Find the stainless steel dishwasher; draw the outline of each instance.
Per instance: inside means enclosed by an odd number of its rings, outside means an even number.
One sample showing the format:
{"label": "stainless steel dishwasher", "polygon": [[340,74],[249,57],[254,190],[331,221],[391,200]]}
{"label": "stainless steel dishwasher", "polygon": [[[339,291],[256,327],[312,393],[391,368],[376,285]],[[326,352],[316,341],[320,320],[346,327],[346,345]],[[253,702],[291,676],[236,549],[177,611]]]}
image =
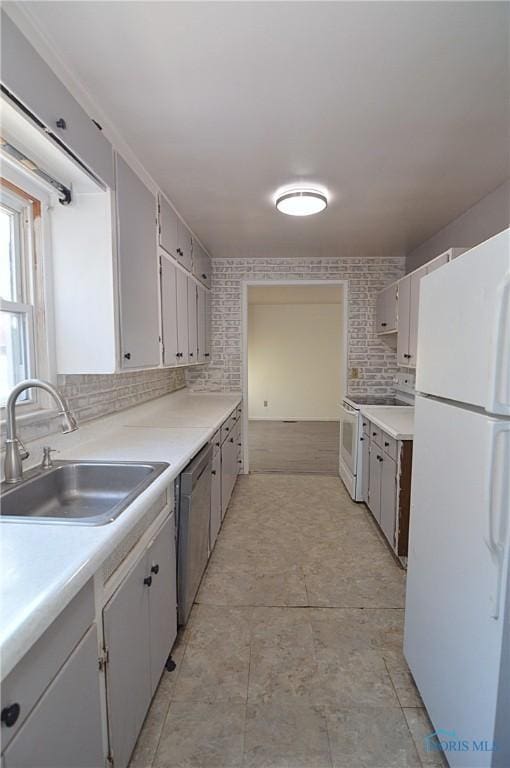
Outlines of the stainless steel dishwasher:
{"label": "stainless steel dishwasher", "polygon": [[197,454],[182,472],[176,485],[178,517],[178,563],[177,567],[178,597],[178,617],[180,626],[186,624],[208,560],[209,552],[209,537],[211,490],[212,446],[208,444]]}

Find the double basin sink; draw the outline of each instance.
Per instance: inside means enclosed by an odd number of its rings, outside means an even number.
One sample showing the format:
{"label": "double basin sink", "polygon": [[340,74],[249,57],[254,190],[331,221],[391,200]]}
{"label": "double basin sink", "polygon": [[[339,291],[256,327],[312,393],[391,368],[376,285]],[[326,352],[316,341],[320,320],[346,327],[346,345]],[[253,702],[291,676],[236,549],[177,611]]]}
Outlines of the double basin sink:
{"label": "double basin sink", "polygon": [[1,514],[2,519],[17,522],[57,523],[96,526],[112,522],[170,465],[162,462],[155,463],[84,461],[57,461],[51,469],[28,472],[26,478],[17,485],[2,483]]}

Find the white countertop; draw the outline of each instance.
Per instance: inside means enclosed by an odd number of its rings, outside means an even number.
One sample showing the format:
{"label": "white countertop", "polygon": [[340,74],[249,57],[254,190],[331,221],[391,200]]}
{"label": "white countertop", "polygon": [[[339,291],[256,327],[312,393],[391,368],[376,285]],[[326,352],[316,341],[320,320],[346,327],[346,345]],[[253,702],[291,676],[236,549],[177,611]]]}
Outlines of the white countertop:
{"label": "white countertop", "polygon": [[182,390],[177,392],[93,422],[88,422],[77,431],[68,435],[57,434],[29,443],[32,465],[40,462],[42,446],[49,443],[61,452],[54,458],[67,459],[163,461],[171,465],[113,522],[103,526],[59,525],[0,521],[0,550],[2,566],[2,579],[0,587],[0,630],[1,678],[5,677],[135,525],[140,515],[179,474],[189,461],[210,438],[241,399],[239,394],[195,394]]}
{"label": "white countertop", "polygon": [[360,412],[368,419],[396,440],[413,440],[414,434],[414,406],[360,406]]}

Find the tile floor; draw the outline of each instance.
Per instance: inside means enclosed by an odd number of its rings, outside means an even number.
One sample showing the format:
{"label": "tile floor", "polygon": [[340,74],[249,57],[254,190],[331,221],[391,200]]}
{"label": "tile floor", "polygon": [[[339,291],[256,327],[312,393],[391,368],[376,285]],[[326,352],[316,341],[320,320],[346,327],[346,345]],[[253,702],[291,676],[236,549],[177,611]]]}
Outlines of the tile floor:
{"label": "tile floor", "polygon": [[432,730],[402,655],[404,575],[388,550],[364,506],[352,503],[338,478],[317,476],[257,474],[239,478],[227,515],[189,621],[174,650],[177,670],[164,674],[138,742],[130,768],[410,768],[444,766],[441,755],[422,751],[423,736]]}

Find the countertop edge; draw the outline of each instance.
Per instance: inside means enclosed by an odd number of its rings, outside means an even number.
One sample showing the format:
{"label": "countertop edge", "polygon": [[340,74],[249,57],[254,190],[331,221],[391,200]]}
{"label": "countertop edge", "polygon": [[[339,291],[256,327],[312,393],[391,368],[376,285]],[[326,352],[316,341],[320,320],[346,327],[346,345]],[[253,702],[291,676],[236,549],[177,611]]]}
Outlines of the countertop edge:
{"label": "countertop edge", "polygon": [[[18,626],[3,638],[0,647],[1,669],[0,679],[4,679],[44,633],[63,610],[94,575],[118,544],[128,535],[148,506],[156,500],[157,496],[175,480],[182,470],[203,446],[206,445],[232,411],[242,402],[242,395],[238,393],[218,393],[188,392],[189,397],[197,395],[219,395],[235,398],[235,402],[223,411],[221,416],[213,422],[213,426],[203,427],[182,427],[197,433],[201,432],[192,448],[185,451],[177,462],[173,462],[123,513],[119,518],[106,527],[102,526],[109,535],[88,550],[81,561],[76,560],[67,568],[63,569],[60,581],[54,586],[49,586],[48,591],[32,609],[28,605],[26,612]],[[15,525],[30,525],[30,523],[13,523],[9,521],[1,521],[0,527]],[[83,443],[83,448],[94,444],[98,438],[92,436]],[[125,414],[134,409],[126,409]]]}

